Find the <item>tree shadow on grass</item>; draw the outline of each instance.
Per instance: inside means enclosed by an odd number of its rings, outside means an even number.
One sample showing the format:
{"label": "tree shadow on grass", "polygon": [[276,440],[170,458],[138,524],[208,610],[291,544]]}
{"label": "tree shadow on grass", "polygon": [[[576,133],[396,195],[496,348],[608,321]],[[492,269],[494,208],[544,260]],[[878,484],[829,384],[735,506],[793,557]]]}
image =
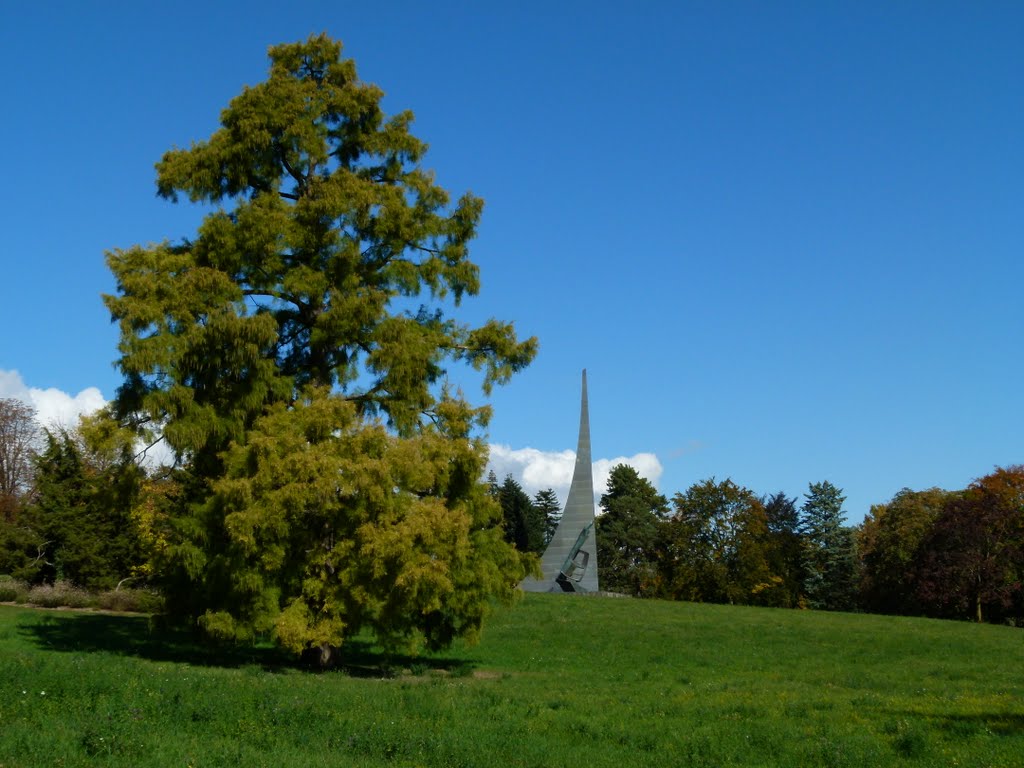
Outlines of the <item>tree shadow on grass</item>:
{"label": "tree shadow on grass", "polygon": [[928,713],[897,711],[889,710],[890,714],[905,721],[924,719],[928,726],[953,737],[969,737],[979,735],[1018,736],[1024,735],[1024,713],[990,712],[983,712],[967,714]]}
{"label": "tree shadow on grass", "polygon": [[[269,672],[292,670],[325,671],[307,664],[269,643],[252,645],[211,645],[202,641],[197,635],[184,630],[164,627],[149,617],[143,616],[61,612],[40,612],[40,615],[19,622],[18,631],[42,651],[87,653],[100,652],[190,665],[232,668],[258,666]],[[403,655],[387,654],[368,640],[357,638],[346,641],[337,664],[331,671],[355,677],[384,678],[427,672],[464,676],[472,673],[472,665],[462,659],[431,656],[414,657]]]}
{"label": "tree shadow on grass", "polygon": [[991,713],[948,715],[933,716],[933,721],[940,724],[941,729],[945,732],[954,734],[969,735],[992,734],[1000,736],[1019,736],[1024,735],[1024,714],[1014,713]]}

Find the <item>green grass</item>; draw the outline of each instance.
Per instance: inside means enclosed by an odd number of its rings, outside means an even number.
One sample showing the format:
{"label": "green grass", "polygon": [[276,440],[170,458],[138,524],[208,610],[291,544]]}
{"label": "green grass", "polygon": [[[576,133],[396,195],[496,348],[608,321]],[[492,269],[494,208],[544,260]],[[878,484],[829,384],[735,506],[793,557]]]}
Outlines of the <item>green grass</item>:
{"label": "green grass", "polygon": [[146,618],[0,607],[0,766],[476,766],[890,766],[1024,766],[1024,634],[1011,628],[914,619],[530,594],[517,607],[496,615],[479,646],[415,660],[381,658],[366,644],[352,643],[346,669],[320,674],[298,670],[270,649],[240,649],[229,655],[214,656],[177,635],[151,635]]}

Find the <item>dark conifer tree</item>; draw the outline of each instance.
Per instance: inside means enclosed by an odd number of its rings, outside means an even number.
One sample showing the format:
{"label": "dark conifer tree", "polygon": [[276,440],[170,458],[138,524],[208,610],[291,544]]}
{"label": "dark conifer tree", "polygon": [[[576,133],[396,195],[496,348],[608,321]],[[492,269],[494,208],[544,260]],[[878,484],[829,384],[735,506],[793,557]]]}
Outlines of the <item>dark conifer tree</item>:
{"label": "dark conifer tree", "polygon": [[602,586],[605,590],[639,596],[653,596],[660,590],[658,556],[662,548],[662,524],[668,514],[668,500],[631,466],[621,464],[614,467],[609,476],[606,492],[601,496],[600,505],[603,512],[597,519],[597,544]]}
{"label": "dark conifer tree", "polygon": [[796,498],[788,497],[784,492],[780,491],[770,496],[762,499],[768,529],[766,553],[771,571],[782,580],[778,606],[783,607],[795,607],[799,603],[802,581],[802,556],[803,550],[800,536],[797,531],[799,523],[799,514],[796,504]]}
{"label": "dark conifer tree", "polygon": [[843,504],[845,500],[841,490],[828,481],[810,484],[801,511],[799,530],[804,550],[802,563],[804,580],[803,589],[809,607],[830,610],[852,610],[856,605],[856,564],[855,539],[851,530],[843,526],[845,515]]}
{"label": "dark conifer tree", "polygon": [[532,502],[539,518],[543,520],[544,536],[544,544],[548,545],[562,517],[562,507],[553,489],[549,488],[536,493]]}
{"label": "dark conifer tree", "polygon": [[511,542],[520,552],[541,552],[544,542],[543,525],[528,495],[517,481],[509,473],[498,490],[498,497],[502,510],[506,542]]}
{"label": "dark conifer tree", "polygon": [[37,532],[41,547],[38,557],[34,558],[34,580],[50,582],[64,578],[79,586],[96,589],[109,589],[136,573],[144,559],[137,529],[131,515],[142,474],[129,455],[122,455],[112,462],[94,462],[74,435],[65,429],[46,433],[46,447],[36,459],[36,490],[33,504],[25,511],[26,523]]}

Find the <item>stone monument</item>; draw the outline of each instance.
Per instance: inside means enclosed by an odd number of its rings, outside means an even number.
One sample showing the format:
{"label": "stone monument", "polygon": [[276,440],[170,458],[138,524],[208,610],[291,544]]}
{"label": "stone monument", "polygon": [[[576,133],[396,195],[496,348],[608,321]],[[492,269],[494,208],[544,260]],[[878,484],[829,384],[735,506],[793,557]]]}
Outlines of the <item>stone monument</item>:
{"label": "stone monument", "polygon": [[542,578],[527,577],[521,584],[522,590],[532,592],[555,592],[586,593],[599,591],[595,522],[595,515],[586,372],[582,372],[582,388],[580,424],[574,471],[568,496],[561,519],[541,559]]}

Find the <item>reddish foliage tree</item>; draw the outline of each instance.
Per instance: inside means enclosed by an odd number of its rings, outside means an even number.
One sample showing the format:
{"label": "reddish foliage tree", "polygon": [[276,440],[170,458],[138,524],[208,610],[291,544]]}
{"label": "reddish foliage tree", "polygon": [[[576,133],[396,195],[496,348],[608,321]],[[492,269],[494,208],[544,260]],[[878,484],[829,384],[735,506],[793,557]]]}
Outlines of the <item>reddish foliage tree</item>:
{"label": "reddish foliage tree", "polygon": [[1024,574],[1024,465],[999,469],[975,482],[961,495],[951,499],[936,520],[929,534],[922,543],[917,572],[918,595],[927,611],[935,615],[993,621],[1012,617],[1021,618],[1022,578]]}

